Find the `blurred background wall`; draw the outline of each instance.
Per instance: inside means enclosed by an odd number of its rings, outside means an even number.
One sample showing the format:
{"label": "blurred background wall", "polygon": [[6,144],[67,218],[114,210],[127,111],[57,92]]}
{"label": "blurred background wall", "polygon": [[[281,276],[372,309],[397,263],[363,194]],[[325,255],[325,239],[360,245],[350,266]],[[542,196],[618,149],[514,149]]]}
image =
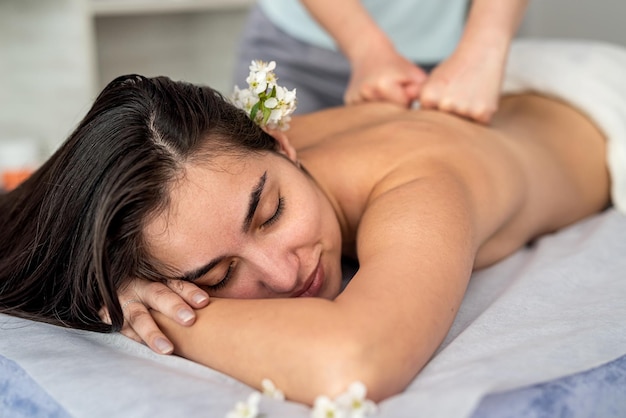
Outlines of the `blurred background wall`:
{"label": "blurred background wall", "polygon": [[[246,10],[255,0],[0,0],[0,166],[3,159],[14,159],[9,148],[17,143],[35,143],[40,158],[46,157],[63,141],[87,110],[98,91],[117,75],[134,72],[150,75],[167,75],[173,78],[208,84],[227,94],[232,88],[231,74],[236,41],[244,22]],[[556,37],[598,39],[626,45],[626,29],[621,20],[626,14],[626,3],[622,0],[533,0],[530,5],[519,35],[527,37]]]}

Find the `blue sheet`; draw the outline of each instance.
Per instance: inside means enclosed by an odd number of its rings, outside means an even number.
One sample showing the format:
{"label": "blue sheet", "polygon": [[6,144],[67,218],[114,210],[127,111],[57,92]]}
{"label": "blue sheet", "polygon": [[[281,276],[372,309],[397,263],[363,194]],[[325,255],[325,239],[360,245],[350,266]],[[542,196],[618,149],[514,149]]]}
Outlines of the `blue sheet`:
{"label": "blue sheet", "polygon": [[0,355],[0,417],[5,418],[33,418],[37,417],[46,418],[70,418],[69,414],[15,362]]}
{"label": "blue sheet", "polygon": [[618,359],[596,368],[570,376],[516,390],[486,396],[472,416],[472,418],[541,418],[545,417],[580,418],[594,417],[603,418],[626,418],[626,355]]}
{"label": "blue sheet", "polygon": [[[626,354],[620,358],[594,369],[541,384],[510,391],[488,395],[481,402],[476,411],[472,414],[472,418],[542,418],[546,417],[579,418],[595,417],[608,418],[626,418]],[[65,410],[15,362],[0,355],[0,418],[71,418],[70,414]]]}

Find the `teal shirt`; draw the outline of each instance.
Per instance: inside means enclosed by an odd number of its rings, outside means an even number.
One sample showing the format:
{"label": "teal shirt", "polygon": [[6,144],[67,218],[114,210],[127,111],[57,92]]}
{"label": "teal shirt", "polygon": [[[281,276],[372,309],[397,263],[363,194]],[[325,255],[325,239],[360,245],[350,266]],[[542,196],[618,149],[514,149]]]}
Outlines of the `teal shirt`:
{"label": "teal shirt", "polygon": [[[459,41],[463,30],[468,4],[468,0],[362,0],[363,4],[380,27],[388,35],[401,55],[415,62],[424,63],[437,63],[452,53]],[[295,38],[316,46],[328,49],[337,49],[335,42],[327,33],[309,14],[299,0],[259,0],[259,5],[271,21],[279,28]],[[342,0],[337,0],[339,8]]]}

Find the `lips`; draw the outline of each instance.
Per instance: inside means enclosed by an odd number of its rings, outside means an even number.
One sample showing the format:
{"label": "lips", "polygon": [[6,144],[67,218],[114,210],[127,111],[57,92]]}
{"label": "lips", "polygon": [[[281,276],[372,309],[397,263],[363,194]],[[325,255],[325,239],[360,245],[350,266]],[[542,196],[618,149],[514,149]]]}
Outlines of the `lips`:
{"label": "lips", "polygon": [[319,292],[324,282],[325,278],[324,270],[320,259],[314,271],[311,274],[307,279],[303,288],[295,293],[294,293],[293,297],[315,297]]}

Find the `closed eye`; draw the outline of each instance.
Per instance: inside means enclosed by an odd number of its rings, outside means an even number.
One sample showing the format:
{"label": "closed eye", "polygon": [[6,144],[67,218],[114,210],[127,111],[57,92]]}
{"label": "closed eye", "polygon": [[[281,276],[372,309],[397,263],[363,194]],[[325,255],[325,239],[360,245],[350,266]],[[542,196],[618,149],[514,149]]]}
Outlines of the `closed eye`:
{"label": "closed eye", "polygon": [[261,225],[262,228],[266,228],[270,226],[279,220],[284,210],[285,205],[285,201],[283,197],[279,197],[276,209],[273,215]]}
{"label": "closed eye", "polygon": [[208,290],[212,290],[215,291],[224,288],[228,283],[230,279],[231,279],[236,266],[236,261],[232,260],[229,264],[226,272],[222,279],[217,283],[212,285],[206,286]]}

